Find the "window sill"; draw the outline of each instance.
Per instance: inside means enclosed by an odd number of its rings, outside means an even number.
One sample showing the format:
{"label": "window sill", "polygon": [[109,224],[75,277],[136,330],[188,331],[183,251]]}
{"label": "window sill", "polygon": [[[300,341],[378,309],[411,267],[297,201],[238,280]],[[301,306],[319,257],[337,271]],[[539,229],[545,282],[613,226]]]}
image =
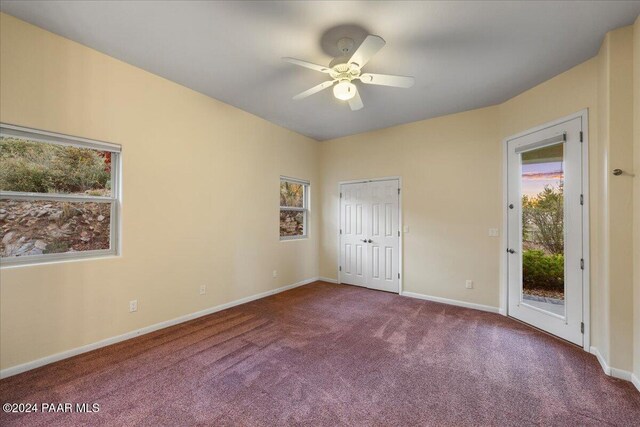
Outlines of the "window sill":
{"label": "window sill", "polygon": [[0,259],[0,269],[5,270],[29,267],[45,266],[47,265],[69,263],[91,261],[105,260],[121,258],[121,254],[108,253],[102,254],[104,255],[94,254],[70,258],[64,257],[65,258],[21,261],[16,262],[14,261],[4,261]]}
{"label": "window sill", "polygon": [[309,236],[301,236],[299,237],[292,237],[284,238],[280,237],[279,241],[282,242],[290,242],[295,241],[308,240],[309,238]]}

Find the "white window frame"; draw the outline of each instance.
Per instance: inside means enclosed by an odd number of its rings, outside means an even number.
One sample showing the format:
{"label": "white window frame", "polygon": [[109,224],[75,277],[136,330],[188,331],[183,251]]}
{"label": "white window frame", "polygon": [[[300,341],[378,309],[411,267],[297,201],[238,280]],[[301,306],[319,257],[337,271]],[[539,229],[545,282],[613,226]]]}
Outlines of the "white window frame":
{"label": "white window frame", "polygon": [[106,203],[111,204],[110,227],[110,245],[109,249],[74,252],[8,257],[0,257],[0,267],[37,264],[58,261],[63,261],[110,256],[115,256],[120,253],[119,238],[120,234],[121,146],[116,144],[18,126],[4,123],[0,123],[0,136],[18,138],[38,142],[111,152],[111,196],[92,196],[80,194],[18,192],[10,191],[0,191],[0,200],[15,200],[36,201],[40,200],[70,202],[83,202]]}
{"label": "white window frame", "polygon": [[[296,240],[308,238],[309,232],[309,223],[310,201],[310,181],[284,176],[280,176],[279,185],[284,181],[304,185],[303,194],[303,208],[280,206],[279,213],[283,211],[300,211],[304,213],[303,234],[296,236],[284,236],[280,235],[279,237],[281,241]],[[280,230],[279,224],[277,229]],[[278,218],[280,218],[279,214]]]}

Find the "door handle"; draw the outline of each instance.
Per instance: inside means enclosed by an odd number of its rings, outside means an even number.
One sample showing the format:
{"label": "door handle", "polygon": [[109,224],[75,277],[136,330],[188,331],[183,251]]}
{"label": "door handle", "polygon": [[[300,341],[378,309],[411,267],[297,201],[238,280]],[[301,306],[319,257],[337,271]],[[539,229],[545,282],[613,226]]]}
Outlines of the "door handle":
{"label": "door handle", "polygon": [[514,254],[516,251],[512,249],[507,249],[507,252],[511,254]]}
{"label": "door handle", "polygon": [[367,243],[367,239],[361,239],[362,242]]}
{"label": "door handle", "polygon": [[368,238],[367,243],[372,243],[373,242],[370,238],[369,240]]}

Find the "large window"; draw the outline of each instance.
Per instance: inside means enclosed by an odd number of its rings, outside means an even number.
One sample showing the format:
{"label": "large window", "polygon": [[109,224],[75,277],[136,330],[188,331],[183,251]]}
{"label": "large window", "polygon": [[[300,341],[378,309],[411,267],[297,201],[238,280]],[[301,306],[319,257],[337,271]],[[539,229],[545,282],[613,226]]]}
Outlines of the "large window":
{"label": "large window", "polygon": [[117,145],[24,128],[0,123],[0,264],[5,265],[30,263],[104,255],[112,255],[117,253],[119,198],[118,184],[120,149]]}
{"label": "large window", "polygon": [[309,194],[309,182],[291,178],[281,177],[280,184],[280,239],[285,240],[290,239],[303,238],[307,236],[308,232]]}

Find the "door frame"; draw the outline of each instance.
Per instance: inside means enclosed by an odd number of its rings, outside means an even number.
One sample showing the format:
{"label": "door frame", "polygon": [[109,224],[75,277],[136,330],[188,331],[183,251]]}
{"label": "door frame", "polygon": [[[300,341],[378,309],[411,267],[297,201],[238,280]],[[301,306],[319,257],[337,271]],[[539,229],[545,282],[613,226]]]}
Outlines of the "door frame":
{"label": "door frame", "polygon": [[398,294],[401,295],[403,290],[404,271],[403,270],[403,238],[404,233],[403,229],[402,200],[403,193],[402,186],[402,176],[389,176],[387,177],[371,178],[351,180],[339,181],[337,186],[338,190],[339,200],[337,212],[338,216],[338,226],[336,231],[337,239],[337,267],[336,271],[337,275],[337,283],[341,285],[341,276],[340,265],[341,261],[340,257],[341,243],[340,225],[341,217],[341,196],[340,198],[341,186],[344,184],[352,184],[382,181],[398,180],[398,185],[400,190],[398,202],[398,223],[400,233],[399,234],[398,267],[400,275],[398,286]]}
{"label": "door frame", "polygon": [[581,118],[582,136],[582,190],[583,198],[582,221],[582,250],[584,262],[584,267],[582,279],[583,301],[583,321],[584,325],[583,342],[583,350],[590,352],[590,333],[591,329],[590,320],[590,231],[589,227],[590,221],[589,215],[590,207],[589,176],[589,134],[588,109],[584,109],[567,116],[539,125],[503,139],[502,147],[503,155],[503,163],[502,174],[503,188],[502,211],[503,216],[500,265],[500,313],[505,316],[509,316],[508,307],[508,257],[507,253],[508,243],[508,153],[508,143],[512,140],[577,118]]}

